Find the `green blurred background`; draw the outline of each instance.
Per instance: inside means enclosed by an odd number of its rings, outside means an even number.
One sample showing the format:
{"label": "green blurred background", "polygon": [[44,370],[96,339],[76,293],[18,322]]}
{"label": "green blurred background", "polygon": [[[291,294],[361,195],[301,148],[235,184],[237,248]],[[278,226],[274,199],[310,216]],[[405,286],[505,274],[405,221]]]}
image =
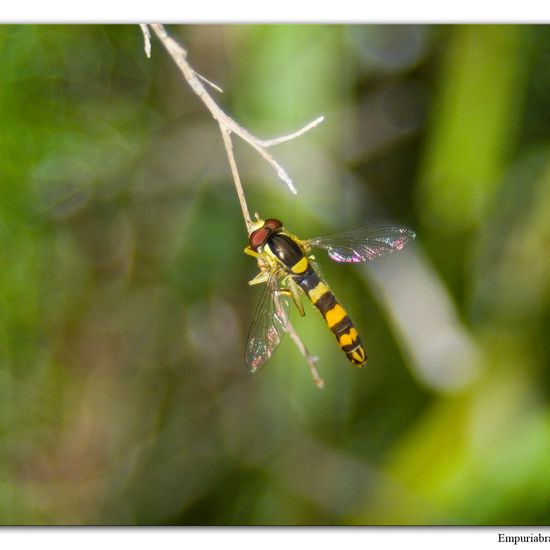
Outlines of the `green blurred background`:
{"label": "green blurred background", "polygon": [[322,113],[326,122],[304,136],[271,150],[292,176],[300,193],[293,197],[268,166],[245,144],[236,142],[236,155],[251,211],[282,219],[290,230],[304,238],[388,221],[409,225],[418,238],[406,251],[364,266],[334,265],[319,253],[322,271],[361,332],[370,359],[364,371],[350,367],[318,313],[308,305],[306,318],[293,317],[296,328],[318,361],[326,387],[318,391],[300,354],[288,337],[268,364],[253,376],[246,371],[243,358],[246,336],[261,289],[246,285],[256,272],[255,262],[242,253],[247,237],[218,128],[155,37],[151,59],[146,58],[139,26],[0,26],[0,442],[0,524],[147,524],[160,525],[549,524],[550,512],[550,26],[219,25],[169,26],[168,31],[186,47],[193,68],[225,88],[216,98],[229,113],[259,137],[272,137],[293,131]]}

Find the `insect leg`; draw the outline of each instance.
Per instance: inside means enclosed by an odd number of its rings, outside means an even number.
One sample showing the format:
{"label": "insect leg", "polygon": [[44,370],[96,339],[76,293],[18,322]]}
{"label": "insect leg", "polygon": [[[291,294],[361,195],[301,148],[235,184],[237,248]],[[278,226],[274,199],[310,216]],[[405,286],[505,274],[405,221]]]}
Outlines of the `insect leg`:
{"label": "insect leg", "polygon": [[248,246],[242,251],[246,254],[254,257],[257,258],[259,257],[259,253],[253,250],[252,249],[250,246]]}
{"label": "insect leg", "polygon": [[248,282],[248,284],[252,286],[253,285],[260,284],[264,283],[268,281],[270,277],[270,273],[266,271],[257,274],[253,279]]}
{"label": "insect leg", "polygon": [[292,297],[293,301],[297,308],[301,316],[304,316],[305,314],[304,308],[301,299],[301,290],[297,283],[293,279],[289,277],[286,281],[291,298]]}

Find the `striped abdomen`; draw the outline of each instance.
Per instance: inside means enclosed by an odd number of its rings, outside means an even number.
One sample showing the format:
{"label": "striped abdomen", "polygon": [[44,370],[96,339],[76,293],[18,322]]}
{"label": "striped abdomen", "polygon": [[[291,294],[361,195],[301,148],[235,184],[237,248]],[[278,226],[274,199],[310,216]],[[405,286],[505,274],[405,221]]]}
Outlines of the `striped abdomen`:
{"label": "striped abdomen", "polygon": [[308,261],[308,266],[305,272],[301,275],[295,275],[294,278],[310,299],[314,305],[318,308],[326,322],[330,330],[334,333],[340,347],[346,354],[349,360],[356,365],[363,366],[366,360],[366,354],[359,335],[346,311],[341,305],[327,285],[322,281],[317,273]]}
{"label": "striped abdomen", "polygon": [[358,334],[350,318],[327,285],[322,281],[317,273],[311,265],[298,244],[290,235],[280,233],[272,236],[266,243],[273,255],[277,257],[291,276],[321,313],[330,329],[335,335],[339,345],[352,363],[359,366],[363,366],[366,360],[366,354]]}

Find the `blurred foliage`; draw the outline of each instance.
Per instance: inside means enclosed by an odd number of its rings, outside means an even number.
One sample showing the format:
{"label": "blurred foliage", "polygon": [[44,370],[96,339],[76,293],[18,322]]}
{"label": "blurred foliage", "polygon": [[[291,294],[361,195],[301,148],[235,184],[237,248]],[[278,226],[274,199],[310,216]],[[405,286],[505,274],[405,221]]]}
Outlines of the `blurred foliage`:
{"label": "blurred foliage", "polygon": [[319,254],[322,271],[362,332],[369,359],[366,370],[351,368],[313,307],[304,318],[293,317],[298,332],[319,361],[326,388],[317,391],[293,342],[284,341],[272,360],[254,376],[245,371],[242,351],[260,289],[247,287],[257,268],[243,253],[246,233],[217,126],[155,39],[151,59],[145,58],[139,26],[0,26],[0,110],[2,117],[0,180],[0,521],[4,524],[300,525],[305,524],[549,524],[550,516],[550,255],[550,26],[267,25],[169,27],[169,31],[186,46],[192,66],[226,90],[216,98],[228,112],[257,135],[268,137],[292,131],[322,113],[327,119],[318,129],[272,150],[294,179],[300,194],[291,196],[266,163],[244,144],[236,142],[236,153],[251,210],[282,219],[290,230],[304,237],[388,221],[410,225],[419,235],[411,249],[367,267],[332,265]]}

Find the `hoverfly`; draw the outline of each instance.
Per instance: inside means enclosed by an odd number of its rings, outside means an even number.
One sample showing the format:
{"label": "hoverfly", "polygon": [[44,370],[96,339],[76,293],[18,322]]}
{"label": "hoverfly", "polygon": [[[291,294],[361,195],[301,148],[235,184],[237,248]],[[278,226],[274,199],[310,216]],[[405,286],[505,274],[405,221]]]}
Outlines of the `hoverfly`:
{"label": "hoverfly", "polygon": [[247,367],[254,372],[270,359],[279,344],[287,326],[290,297],[301,315],[305,314],[300,295],[304,293],[319,311],[334,334],[340,347],[352,364],[361,367],[365,364],[366,354],[360,337],[350,317],[319,274],[310,251],[312,247],[324,248],[333,261],[355,263],[370,260],[401,250],[415,237],[415,233],[406,227],[398,226],[385,226],[374,228],[364,228],[335,235],[302,240],[287,231],[281,221],[272,218],[263,220],[256,214],[257,221],[253,223],[249,237],[249,244],[243,252],[256,258],[260,272],[248,283],[252,285],[266,283],[266,287],[258,304],[248,337],[245,355]]}

